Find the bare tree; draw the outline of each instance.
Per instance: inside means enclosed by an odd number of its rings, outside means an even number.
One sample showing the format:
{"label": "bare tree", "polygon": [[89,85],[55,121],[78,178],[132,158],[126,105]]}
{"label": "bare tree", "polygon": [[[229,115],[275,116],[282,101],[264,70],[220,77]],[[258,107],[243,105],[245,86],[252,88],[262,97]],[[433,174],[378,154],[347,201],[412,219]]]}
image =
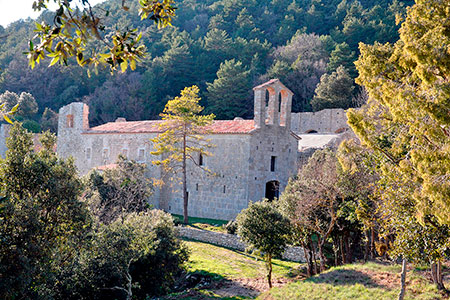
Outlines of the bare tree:
{"label": "bare tree", "polygon": [[369,96],[367,90],[363,87],[359,87],[359,91],[358,92],[352,99],[352,107],[360,107],[364,105],[368,102]]}
{"label": "bare tree", "polygon": [[325,243],[334,228],[338,218],[337,212],[339,204],[339,200],[342,196],[338,186],[339,178],[339,164],[335,153],[328,149],[324,149],[315,152],[306,165],[300,171],[297,178],[290,181],[281,199],[283,205],[291,210],[291,219],[296,225],[316,234],[318,238],[318,249],[320,260],[320,270],[324,271],[326,267],[326,259],[323,249]]}

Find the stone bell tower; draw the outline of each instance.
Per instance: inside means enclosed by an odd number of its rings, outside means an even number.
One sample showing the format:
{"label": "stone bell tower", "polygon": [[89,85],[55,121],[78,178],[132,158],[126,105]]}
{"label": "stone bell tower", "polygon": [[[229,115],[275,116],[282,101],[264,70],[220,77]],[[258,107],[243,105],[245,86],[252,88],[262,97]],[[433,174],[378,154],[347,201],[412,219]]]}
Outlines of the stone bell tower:
{"label": "stone bell tower", "polygon": [[292,99],[293,93],[281,83],[279,79],[274,79],[255,87],[254,89],[254,119],[256,128],[262,128],[265,126],[277,126],[286,127],[286,129],[290,130],[291,124],[291,119]]}

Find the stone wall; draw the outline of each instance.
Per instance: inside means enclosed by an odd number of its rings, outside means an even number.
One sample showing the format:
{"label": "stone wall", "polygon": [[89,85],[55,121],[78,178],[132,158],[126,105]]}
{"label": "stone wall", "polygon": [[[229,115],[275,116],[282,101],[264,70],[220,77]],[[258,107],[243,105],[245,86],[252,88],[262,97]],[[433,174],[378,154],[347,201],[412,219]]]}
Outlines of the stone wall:
{"label": "stone wall", "polygon": [[[205,136],[214,147],[208,150],[212,155],[203,157],[203,163],[202,167],[208,169],[210,172],[203,170],[196,166],[190,161],[187,162],[187,185],[189,204],[188,209],[189,215],[198,217],[225,220],[233,219],[240,211],[248,206],[248,189],[249,185],[248,180],[250,148],[249,143],[250,135],[242,134],[217,134]],[[165,187],[168,189],[167,198],[167,206],[166,210],[175,214],[183,214],[183,199],[181,189],[181,179],[173,179],[167,182]],[[198,159],[197,155],[194,159]]]}
{"label": "stone wall", "polygon": [[349,128],[347,122],[346,111],[342,109],[326,109],[316,112],[311,112],[291,113],[291,127],[292,131],[298,134],[309,133],[313,132],[318,133],[339,133],[344,131]]}
{"label": "stone wall", "polygon": [[6,138],[9,137],[9,131],[11,127],[11,125],[7,124],[1,124],[0,131],[0,156],[3,158],[5,158],[6,153],[7,149],[6,142]]}
{"label": "stone wall", "polygon": [[[189,239],[204,242],[210,243],[216,245],[238,250],[243,251],[246,249],[246,244],[240,241],[240,239],[237,235],[215,232],[180,226],[181,227],[177,227],[180,236]],[[294,261],[299,262],[305,262],[303,250],[299,247],[288,247],[283,254],[282,258],[286,260]]]}

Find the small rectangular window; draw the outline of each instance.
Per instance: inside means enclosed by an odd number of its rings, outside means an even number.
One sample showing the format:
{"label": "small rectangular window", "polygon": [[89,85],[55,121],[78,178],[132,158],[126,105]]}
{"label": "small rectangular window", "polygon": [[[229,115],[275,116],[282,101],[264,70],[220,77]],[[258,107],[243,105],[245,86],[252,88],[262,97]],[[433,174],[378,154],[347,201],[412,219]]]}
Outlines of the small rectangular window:
{"label": "small rectangular window", "polygon": [[275,169],[276,165],[275,167],[276,161],[276,156],[271,156],[271,160],[270,171],[273,172],[275,171]]}
{"label": "small rectangular window", "polygon": [[105,159],[108,159],[109,157],[109,150],[108,148],[104,148],[102,153],[102,157]]}
{"label": "small rectangular window", "polygon": [[203,166],[203,156],[201,152],[199,155],[199,165],[202,166]]}
{"label": "small rectangular window", "polygon": [[68,114],[70,115],[67,115],[67,120],[66,122],[67,128],[73,128],[74,126],[74,116],[72,114]]}
{"label": "small rectangular window", "polygon": [[91,148],[86,148],[86,159],[89,159],[87,160],[91,159]]}
{"label": "small rectangular window", "polygon": [[145,149],[139,149],[138,152],[138,161],[144,161],[145,159]]}
{"label": "small rectangular window", "polygon": [[199,189],[199,186],[197,182],[196,184],[196,191],[200,190]]}
{"label": "small rectangular window", "polygon": [[226,186],[224,184],[223,189],[223,193],[226,193]]}

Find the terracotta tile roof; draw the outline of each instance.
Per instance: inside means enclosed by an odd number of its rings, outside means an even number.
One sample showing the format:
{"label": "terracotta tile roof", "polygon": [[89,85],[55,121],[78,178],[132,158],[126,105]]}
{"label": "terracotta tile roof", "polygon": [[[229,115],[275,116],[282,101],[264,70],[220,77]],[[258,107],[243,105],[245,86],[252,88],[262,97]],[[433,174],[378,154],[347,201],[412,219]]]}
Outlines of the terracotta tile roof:
{"label": "terracotta tile roof", "polygon": [[137,121],[115,122],[109,122],[89,129],[84,133],[153,133],[160,132],[159,125],[162,121],[154,120],[156,121]]}
{"label": "terracotta tile roof", "polygon": [[96,167],[95,169],[99,170],[100,171],[104,171],[110,169],[114,169],[118,167],[118,164],[107,164],[109,165],[104,165]]}
{"label": "terracotta tile roof", "polygon": [[214,133],[224,134],[231,133],[249,133],[255,129],[255,127],[254,120],[216,120],[218,121],[214,121],[212,125],[208,126],[206,129]]}
{"label": "terracotta tile roof", "polygon": [[[116,122],[111,122],[91,128],[83,133],[87,134],[112,133],[156,133],[161,132],[159,125],[164,121],[157,120],[152,121],[138,121]],[[214,134],[246,134],[255,129],[254,120],[217,120],[211,125],[204,128]]]}

